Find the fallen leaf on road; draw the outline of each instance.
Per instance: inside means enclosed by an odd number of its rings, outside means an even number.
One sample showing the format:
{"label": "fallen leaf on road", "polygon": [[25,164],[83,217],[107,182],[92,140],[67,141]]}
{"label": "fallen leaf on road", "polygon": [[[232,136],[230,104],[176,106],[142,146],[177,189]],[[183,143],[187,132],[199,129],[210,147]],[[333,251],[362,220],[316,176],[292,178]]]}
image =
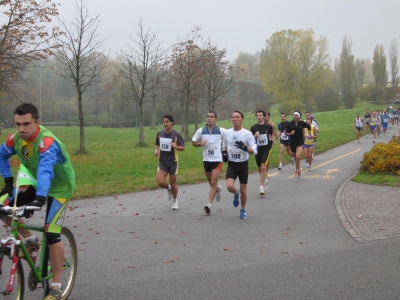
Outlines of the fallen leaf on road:
{"label": "fallen leaf on road", "polygon": [[231,250],[228,248],[223,248],[224,252],[225,251]]}
{"label": "fallen leaf on road", "polygon": [[175,261],[173,260],[165,260],[162,262],[167,263],[172,263]]}

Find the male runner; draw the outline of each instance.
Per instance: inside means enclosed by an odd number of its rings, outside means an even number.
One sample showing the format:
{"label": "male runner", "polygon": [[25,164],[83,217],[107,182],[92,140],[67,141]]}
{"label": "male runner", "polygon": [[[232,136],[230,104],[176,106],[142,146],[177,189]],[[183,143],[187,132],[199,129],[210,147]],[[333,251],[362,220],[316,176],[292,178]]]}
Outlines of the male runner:
{"label": "male runner", "polygon": [[357,113],[356,116],[354,125],[353,129],[354,127],[356,130],[356,137],[358,141],[359,144],[360,142],[360,138],[362,135],[363,125],[364,121],[363,120],[360,116],[360,113]]}
{"label": "male runner", "polygon": [[[270,142],[272,142],[270,151],[272,151],[272,146],[276,144],[276,139],[278,138],[277,129],[276,125],[270,120],[270,112],[267,111],[265,116],[264,118],[265,124],[268,124],[272,126],[273,134],[272,136],[271,134],[271,138],[273,138],[275,142],[274,141],[273,143],[271,139]],[[268,179],[269,181],[268,175],[268,171],[270,166],[270,162],[269,160],[266,166],[266,185],[268,185]]]}
{"label": "male runner", "polygon": [[278,125],[278,128],[280,132],[280,146],[279,163],[278,170],[282,170],[283,152],[284,154],[285,147],[287,153],[291,158],[292,166],[293,164],[294,166],[295,160],[291,153],[290,148],[290,140],[289,138],[286,134],[286,127],[288,123],[286,113],[281,113],[281,121]]}
{"label": "male runner", "polygon": [[[178,171],[178,151],[184,151],[185,148],[184,141],[180,133],[173,129],[174,120],[172,115],[167,114],[162,117],[164,128],[164,130],[159,131],[156,137],[155,148],[154,155],[159,157],[159,163],[157,173],[158,186],[168,190],[168,200],[173,199],[172,209],[176,211],[179,207],[179,203],[177,199],[178,189],[176,182]],[[169,173],[170,183],[166,184],[166,178]]]}
{"label": "male runner", "polygon": [[369,126],[371,114],[370,115],[369,109],[366,109],[366,111],[364,115],[365,124],[366,128],[366,136],[364,137],[368,138],[370,130],[370,126]]}
{"label": "male runner", "polygon": [[209,198],[208,203],[204,208],[206,214],[210,215],[212,203],[213,203],[214,199],[219,203],[221,196],[221,186],[217,186],[218,181],[222,167],[222,158],[221,147],[224,134],[226,130],[217,126],[216,127],[217,115],[215,111],[209,111],[207,115],[207,125],[197,130],[192,139],[192,145],[195,147],[202,147],[203,163],[205,174],[210,185]]}
{"label": "male runner", "polygon": [[292,154],[295,158],[296,168],[294,175],[295,178],[299,178],[301,174],[302,169],[300,167],[300,158],[303,148],[304,141],[303,138],[303,129],[306,128],[309,130],[311,129],[311,125],[310,125],[305,122],[300,120],[301,114],[299,111],[293,111],[293,120],[289,122],[286,127],[286,135],[290,136],[290,146]]}
{"label": "male runner", "polygon": [[[13,205],[14,195],[13,179],[9,159],[16,154],[22,164],[36,178],[37,188],[29,186],[27,190],[18,194],[17,206],[32,206],[41,207],[47,202],[45,222],[45,232],[50,251],[50,258],[53,274],[53,278],[50,291],[44,299],[49,300],[61,299],[62,293],[61,279],[64,260],[64,246],[61,240],[60,235],[69,200],[75,188],[75,176],[69,155],[65,147],[57,137],[45,127],[41,126],[37,108],[33,104],[23,103],[17,107],[14,113],[14,121],[18,132],[9,136],[7,140],[0,148],[0,170],[6,184],[0,195],[8,194],[12,202],[3,204]],[[22,230],[21,235],[25,238],[28,247],[30,241],[37,240],[29,230]],[[26,211],[25,216],[30,218],[30,213]]]}
{"label": "male runner", "polygon": [[382,116],[381,115],[382,125],[384,136],[385,136],[389,126],[389,116],[386,110],[387,109],[385,109]]}
{"label": "male runner", "polygon": [[[250,131],[246,130],[242,126],[244,119],[244,115],[239,111],[233,111],[231,118],[233,127],[225,132],[223,143],[223,151],[227,153],[228,157],[228,167],[226,173],[226,186],[228,191],[234,194],[233,205],[238,208],[239,203],[239,194],[240,196],[241,203],[240,218],[242,219],[247,218],[247,214],[245,208],[247,200],[247,196],[248,168],[248,164],[249,154],[257,154],[257,147],[253,136]],[[240,189],[235,189],[235,181],[237,177],[239,177]]]}
{"label": "male runner", "polygon": [[373,111],[369,121],[370,127],[369,129],[373,136],[373,143],[375,143],[375,141],[377,133],[378,125],[378,118],[376,112],[377,111]]}
{"label": "male runner", "polygon": [[253,125],[250,130],[254,137],[258,148],[257,153],[255,156],[256,164],[257,164],[260,176],[260,183],[259,194],[264,196],[268,186],[268,179],[266,179],[267,171],[267,164],[268,166],[272,146],[271,142],[274,143],[276,138],[271,136],[273,135],[273,130],[271,124],[266,124],[264,118],[266,114],[263,110],[258,110],[256,113],[257,124]]}

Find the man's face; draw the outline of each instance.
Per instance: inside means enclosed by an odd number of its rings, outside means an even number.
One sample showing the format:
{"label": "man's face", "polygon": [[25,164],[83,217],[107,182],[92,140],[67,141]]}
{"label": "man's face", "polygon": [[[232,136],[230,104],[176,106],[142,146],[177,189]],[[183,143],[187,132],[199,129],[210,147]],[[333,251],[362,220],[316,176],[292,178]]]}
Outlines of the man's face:
{"label": "man's face", "polygon": [[311,114],[310,113],[306,113],[306,120],[311,119]]}
{"label": "man's face", "polygon": [[287,118],[287,116],[283,114],[280,116],[282,122],[286,122]]}
{"label": "man's face", "polygon": [[171,129],[173,125],[173,121],[172,123],[168,118],[163,118],[163,125],[165,129],[166,131],[167,129],[167,131]]}
{"label": "man's face", "polygon": [[300,115],[299,117],[296,113],[294,116],[293,114],[293,118],[295,121],[299,121],[300,119]]}
{"label": "man's face", "polygon": [[243,122],[243,120],[240,113],[234,112],[231,117],[232,124],[235,126],[240,126]]}
{"label": "man's face", "polygon": [[264,121],[267,123],[269,123],[270,116],[267,114],[264,116]]}
{"label": "man's face", "polygon": [[208,113],[207,116],[207,125],[209,126],[213,126],[215,125],[217,120],[214,114],[215,113]]}
{"label": "man's face", "polygon": [[259,112],[256,114],[256,118],[258,122],[259,123],[261,123],[259,124],[263,123],[264,119],[264,117],[263,113]]}
{"label": "man's face", "polygon": [[34,135],[40,123],[40,120],[35,120],[32,115],[32,114],[29,113],[22,116],[17,114],[14,115],[14,120],[18,133],[22,139],[27,140]]}

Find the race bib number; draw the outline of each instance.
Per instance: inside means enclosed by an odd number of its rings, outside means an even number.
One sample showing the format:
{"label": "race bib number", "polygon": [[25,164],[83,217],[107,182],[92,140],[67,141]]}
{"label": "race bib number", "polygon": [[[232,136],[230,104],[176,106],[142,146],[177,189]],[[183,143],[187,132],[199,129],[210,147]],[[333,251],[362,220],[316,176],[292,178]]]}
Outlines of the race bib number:
{"label": "race bib number", "polygon": [[172,139],[168,138],[160,138],[160,151],[171,152],[172,148],[171,143],[172,143]]}
{"label": "race bib number", "polygon": [[231,153],[231,160],[234,161],[240,160],[241,156],[241,154],[239,153]]}
{"label": "race bib number", "polygon": [[262,134],[257,137],[257,145],[260,146],[264,146],[268,145],[268,135],[266,134]]}
{"label": "race bib number", "polygon": [[289,138],[286,134],[285,132],[281,132],[280,137],[281,140],[288,140]]}

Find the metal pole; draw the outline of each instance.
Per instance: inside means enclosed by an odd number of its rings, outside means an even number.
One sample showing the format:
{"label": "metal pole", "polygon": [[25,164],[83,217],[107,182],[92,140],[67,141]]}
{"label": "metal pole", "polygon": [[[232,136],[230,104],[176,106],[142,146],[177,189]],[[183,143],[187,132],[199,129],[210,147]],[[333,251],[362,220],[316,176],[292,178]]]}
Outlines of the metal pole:
{"label": "metal pole", "polygon": [[40,119],[41,123],[43,123],[42,110],[42,75],[41,77],[42,73],[41,75],[42,64],[40,64]]}

